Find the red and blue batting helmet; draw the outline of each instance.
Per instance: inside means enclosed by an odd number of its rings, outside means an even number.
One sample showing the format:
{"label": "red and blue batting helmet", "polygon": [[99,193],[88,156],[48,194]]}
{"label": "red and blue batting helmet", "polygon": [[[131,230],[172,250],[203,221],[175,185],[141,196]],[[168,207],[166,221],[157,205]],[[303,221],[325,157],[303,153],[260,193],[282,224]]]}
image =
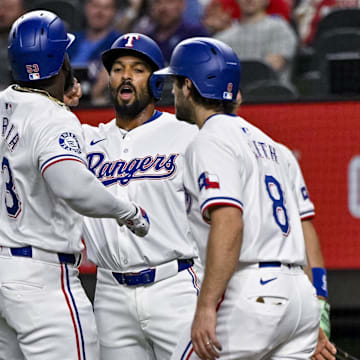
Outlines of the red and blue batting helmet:
{"label": "red and blue batting helmet", "polygon": [[[102,54],[102,61],[109,74],[110,74],[113,63],[118,57],[123,56],[130,55],[142,58],[148,63],[149,63],[154,71],[164,67],[164,59],[161,50],[154,40],[145,35],[137,33],[129,33],[121,36],[112,44],[111,48]],[[149,80],[149,85],[153,96],[158,100],[161,96],[163,85],[163,79],[151,76]]]}
{"label": "red and blue batting helmet", "polygon": [[180,42],[175,48],[172,54],[169,67],[155,72],[154,76],[174,75],[185,76],[191,80],[203,98],[234,101],[239,88],[241,72],[240,62],[237,56],[231,47],[218,40],[212,38],[202,37],[195,37]]}
{"label": "red and blue batting helmet", "polygon": [[74,35],[67,33],[63,22],[58,16],[48,11],[40,10],[26,13],[14,22],[9,34],[8,53],[11,67],[14,79],[20,81],[26,81],[46,79],[58,74],[62,66],[67,48],[69,47],[75,38]]}

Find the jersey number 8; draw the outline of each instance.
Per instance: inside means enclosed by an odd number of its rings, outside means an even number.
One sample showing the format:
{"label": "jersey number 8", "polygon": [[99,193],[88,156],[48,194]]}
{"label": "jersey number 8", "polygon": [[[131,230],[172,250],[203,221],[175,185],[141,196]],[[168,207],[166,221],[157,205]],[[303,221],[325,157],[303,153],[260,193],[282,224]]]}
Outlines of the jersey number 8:
{"label": "jersey number 8", "polygon": [[281,188],[280,183],[272,176],[266,175],[265,180],[266,188],[270,198],[273,203],[273,215],[276,223],[280,228],[283,234],[286,236],[289,234],[289,227],[290,229],[287,212],[284,202],[283,192]]}

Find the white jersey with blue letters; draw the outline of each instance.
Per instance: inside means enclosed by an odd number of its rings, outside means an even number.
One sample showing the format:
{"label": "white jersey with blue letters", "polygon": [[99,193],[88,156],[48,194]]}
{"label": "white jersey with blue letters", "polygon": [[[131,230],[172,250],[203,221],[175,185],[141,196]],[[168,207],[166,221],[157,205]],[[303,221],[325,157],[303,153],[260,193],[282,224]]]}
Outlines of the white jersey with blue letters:
{"label": "white jersey with blue letters", "polygon": [[[108,360],[127,359],[169,359],[184,327],[191,322],[197,299],[198,285],[196,272],[192,266],[181,271],[179,261],[183,263],[197,257],[197,250],[190,233],[185,210],[185,195],[183,183],[185,150],[198,131],[196,126],[177,120],[174,115],[155,111],[152,117],[141,125],[129,131],[119,128],[114,119],[108,123],[94,127],[84,124],[83,128],[86,140],[87,158],[89,170],[112,192],[144,206],[150,218],[150,232],[143,238],[138,238],[125,227],[114,226],[113,222],[103,219],[85,218],[84,234],[89,259],[98,265],[94,308],[100,340],[101,357]],[[124,284],[126,279],[133,282]]]}
{"label": "white jersey with blue letters", "polygon": [[66,106],[46,93],[38,90],[10,86],[0,94],[0,163],[1,167],[0,186],[0,359],[35,360],[61,359],[97,360],[99,349],[95,320],[90,302],[85,293],[78,276],[79,254],[83,247],[81,239],[82,227],[82,216],[75,212],[66,202],[55,195],[46,182],[44,177],[48,168],[63,161],[85,167],[86,165],[85,155],[82,149],[83,141],[82,130],[79,120],[70,112]]}
{"label": "white jersey with blue letters", "polygon": [[44,180],[42,175],[48,167],[60,161],[71,160],[86,164],[85,154],[82,149],[83,137],[80,123],[76,116],[58,102],[49,100],[46,96],[31,92],[18,91],[10,86],[1,95],[0,100],[1,128],[0,157],[2,174],[0,188],[0,245],[11,247],[18,247],[29,245],[56,252],[77,253],[84,247],[81,241],[82,217],[68,206],[65,201],[58,198],[54,195]]}
{"label": "white jersey with blue letters", "polygon": [[130,131],[123,130],[117,127],[115,119],[108,123],[94,127],[84,124],[83,128],[86,141],[88,168],[106,187],[119,196],[130,199],[144,207],[150,216],[151,228],[145,239],[138,238],[125,227],[118,227],[113,221],[106,219],[85,218],[85,237],[89,259],[102,268],[124,272],[141,270],[147,267],[161,264],[170,260],[178,258],[186,259],[196,257],[196,252],[188,227],[185,210],[183,180],[184,153],[187,145],[197,132],[196,127],[179,121],[171,114],[157,112],[148,122]]}
{"label": "white jersey with blue letters", "polygon": [[[305,246],[299,213],[310,211],[310,207],[299,207],[298,202],[302,201],[297,190],[301,177],[295,180],[290,177],[297,175],[290,153],[260,130],[243,119],[234,115],[215,114],[207,119],[200,131],[186,151],[185,186],[187,193],[187,209],[190,228],[199,249],[201,262],[205,265],[208,239],[211,226],[209,208],[215,206],[232,206],[241,209],[243,223],[242,240],[238,264],[227,285],[224,293],[217,306],[216,336],[222,346],[219,357],[224,360],[237,359],[290,359],[308,360],[316,347],[320,313],[314,288],[301,268],[306,263]],[[188,326],[173,355],[171,360],[199,360],[191,344],[191,330]],[[221,236],[211,239],[221,242]]]}
{"label": "white jersey with blue letters", "polygon": [[[245,224],[242,247],[239,261],[250,263],[278,260],[284,263],[305,265],[305,249],[298,209],[293,190],[289,178],[288,162],[282,148],[268,136],[240,117],[216,115],[207,120],[196,139],[190,146],[187,152],[185,186],[191,197],[188,202],[188,207],[190,226],[204,259],[207,236],[210,227],[206,222],[208,215],[207,209],[211,206],[220,205],[236,206],[242,210]],[[231,166],[227,166],[227,159],[231,159]],[[227,125],[223,127],[218,125],[219,122]],[[212,143],[211,150],[207,144]]]}

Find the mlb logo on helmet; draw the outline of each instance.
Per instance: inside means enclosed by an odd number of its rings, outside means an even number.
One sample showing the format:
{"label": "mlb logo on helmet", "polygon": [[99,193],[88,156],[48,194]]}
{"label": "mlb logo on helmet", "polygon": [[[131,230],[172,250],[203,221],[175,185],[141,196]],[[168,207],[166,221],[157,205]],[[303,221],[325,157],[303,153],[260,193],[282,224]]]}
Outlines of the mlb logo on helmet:
{"label": "mlb logo on helmet", "polygon": [[29,74],[29,79],[32,80],[36,80],[40,79],[40,74],[38,73],[31,73],[33,74]]}
{"label": "mlb logo on helmet", "polygon": [[213,174],[209,174],[208,172],[204,172],[199,176],[198,181],[199,189],[201,192],[202,188],[208,189],[212,188],[213,189],[218,189],[220,188],[219,181],[217,176]]}
{"label": "mlb logo on helmet", "polygon": [[223,99],[227,100],[231,100],[233,99],[232,88],[233,90],[233,85],[232,83],[228,83],[227,86],[227,91],[223,93]]}

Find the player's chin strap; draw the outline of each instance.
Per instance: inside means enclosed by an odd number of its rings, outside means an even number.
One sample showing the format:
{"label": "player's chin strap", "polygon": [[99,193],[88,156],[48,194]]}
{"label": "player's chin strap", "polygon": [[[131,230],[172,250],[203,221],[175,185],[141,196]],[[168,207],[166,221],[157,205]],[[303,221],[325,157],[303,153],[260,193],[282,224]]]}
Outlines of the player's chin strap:
{"label": "player's chin strap", "polygon": [[319,302],[321,307],[321,311],[320,326],[326,335],[329,340],[330,338],[331,331],[330,316],[330,305],[327,301],[328,296],[327,285],[327,276],[325,268],[314,267],[313,269],[312,267],[313,282],[317,295],[319,298]]}
{"label": "player's chin strap", "polygon": [[66,109],[70,111],[69,107],[63,102],[50,95],[46,90],[41,89],[37,89],[33,88],[23,87],[17,84],[13,86],[13,88],[14,90],[22,92],[35,93],[40,94],[47,97],[51,100],[55,102],[59,105],[66,108]]}

